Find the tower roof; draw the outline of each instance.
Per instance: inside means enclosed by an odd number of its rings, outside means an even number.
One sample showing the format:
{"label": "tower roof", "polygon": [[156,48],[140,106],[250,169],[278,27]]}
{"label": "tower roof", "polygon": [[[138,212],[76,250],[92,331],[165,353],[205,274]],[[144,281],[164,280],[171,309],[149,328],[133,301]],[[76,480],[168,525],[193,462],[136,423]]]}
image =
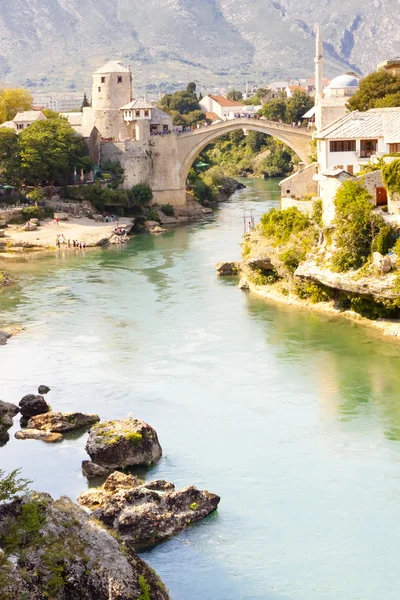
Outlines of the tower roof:
{"label": "tower roof", "polygon": [[97,74],[123,73],[127,73],[130,72],[128,68],[123,66],[121,61],[117,60],[113,60],[115,61],[110,61],[96,71],[94,72]]}

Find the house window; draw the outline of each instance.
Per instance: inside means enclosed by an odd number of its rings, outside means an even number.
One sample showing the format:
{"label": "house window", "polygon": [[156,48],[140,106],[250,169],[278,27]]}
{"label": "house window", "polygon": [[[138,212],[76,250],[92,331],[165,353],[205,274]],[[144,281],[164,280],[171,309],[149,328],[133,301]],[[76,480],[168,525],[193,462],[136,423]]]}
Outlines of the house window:
{"label": "house window", "polygon": [[117,78],[117,82],[118,84],[122,83],[122,76],[118,76]]}
{"label": "house window", "polygon": [[149,117],[149,110],[145,110],[144,115],[145,113],[145,117]]}
{"label": "house window", "polygon": [[22,130],[24,127],[24,125],[22,124],[18,124],[17,127],[18,130]]}
{"label": "house window", "polygon": [[98,87],[98,92],[101,92],[101,87]]}
{"label": "house window", "polygon": [[400,143],[391,143],[393,144],[389,144],[389,153],[391,154],[395,154],[400,153]]}
{"label": "house window", "polygon": [[136,118],[140,118],[140,110],[137,110],[136,113]]}
{"label": "house window", "polygon": [[376,154],[377,148],[378,140],[374,139],[376,140],[361,140],[360,145],[360,158],[368,158],[375,154]]}
{"label": "house window", "polygon": [[356,150],[356,141],[354,140],[350,140],[336,141],[336,140],[330,142],[330,152],[355,152]]}
{"label": "house window", "polygon": [[101,77],[101,83],[105,83],[105,77]]}
{"label": "house window", "polygon": [[169,129],[168,125],[164,124],[163,126],[163,130],[164,132],[168,132],[169,130]]}
{"label": "house window", "polygon": [[346,170],[349,174],[353,175],[354,171],[354,166],[352,165],[347,165]]}

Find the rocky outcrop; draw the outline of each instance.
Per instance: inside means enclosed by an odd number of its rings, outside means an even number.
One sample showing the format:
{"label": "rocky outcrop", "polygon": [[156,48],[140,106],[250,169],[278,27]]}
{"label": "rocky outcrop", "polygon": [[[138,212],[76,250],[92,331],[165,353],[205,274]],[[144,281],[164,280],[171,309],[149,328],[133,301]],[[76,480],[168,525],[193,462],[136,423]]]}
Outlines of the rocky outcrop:
{"label": "rocky outcrop", "polygon": [[59,442],[63,440],[63,435],[60,433],[56,433],[47,431],[43,431],[36,429],[23,429],[16,432],[14,437],[19,440],[37,440],[42,441],[48,443],[54,443]]}
{"label": "rocky outcrop", "polygon": [[68,498],[63,497],[55,501],[47,494],[33,494],[23,500],[0,506],[0,545],[3,553],[0,574],[0,595],[3,600],[29,599],[38,600],[49,598],[56,600],[146,600],[170,600],[167,590],[153,570],[135,554],[131,548],[123,545]]}
{"label": "rocky outcrop", "polygon": [[249,268],[253,270],[260,269],[264,271],[269,271],[274,270],[274,267],[271,261],[270,257],[257,256],[250,259],[245,263]]}
{"label": "rocky outcrop", "polygon": [[29,395],[24,396],[19,403],[20,411],[23,417],[31,417],[49,412],[50,408],[45,400],[42,395],[27,394]]}
{"label": "rocky outcrop", "polygon": [[13,417],[19,412],[19,408],[16,405],[2,401],[0,401],[0,447],[4,445],[9,441],[9,437],[8,430],[12,427],[13,423]]}
{"label": "rocky outcrop", "polygon": [[126,476],[122,474],[112,474],[102,488],[89,490],[80,495],[78,502],[94,511],[93,516],[101,521],[106,525],[115,529],[124,540],[136,548],[144,548],[155,544],[185,529],[190,524],[203,518],[216,510],[220,501],[220,497],[207,491],[201,491],[193,486],[187,487],[181,490],[176,490],[174,484],[162,480],[136,485]]}
{"label": "rocky outcrop", "polygon": [[7,332],[3,331],[0,331],[0,345],[5,345],[10,337],[11,337],[11,334]]}
{"label": "rocky outcrop", "polygon": [[218,187],[217,202],[225,202],[229,200],[231,196],[235,193],[235,191],[239,189],[243,189],[247,186],[230,177],[224,177],[222,181],[220,186]]}
{"label": "rocky outcrop", "polygon": [[327,268],[318,265],[313,261],[305,261],[299,265],[294,274],[298,278],[320,283],[328,287],[350,293],[367,296],[371,296],[377,299],[394,299],[398,297],[398,292],[395,287],[396,279],[396,275],[389,273],[384,276],[375,276],[369,275],[364,277],[360,277],[358,272],[353,271],[342,273],[334,273]]}
{"label": "rocky outcrop", "polygon": [[112,470],[101,466],[94,463],[88,460],[84,460],[82,463],[82,472],[84,476],[88,479],[99,477],[106,477],[110,474]]}
{"label": "rocky outcrop", "polygon": [[48,393],[50,390],[50,388],[48,386],[44,385],[40,385],[38,389],[38,393],[42,395],[44,394],[44,395]]}
{"label": "rocky outcrop", "polygon": [[38,429],[43,431],[47,431],[59,433],[63,433],[74,430],[83,428],[99,422],[100,420],[99,416],[94,414],[85,414],[78,412],[65,413],[57,412],[49,412],[49,413],[32,417],[26,426],[30,429]]}
{"label": "rocky outcrop", "polygon": [[105,467],[112,468],[123,467],[133,465],[150,465],[157,462],[162,457],[162,451],[156,431],[145,422],[131,418],[117,420],[100,423],[91,429],[86,446],[86,450],[93,462]]}
{"label": "rocky outcrop", "polygon": [[240,262],[236,262],[232,261],[230,262],[218,262],[214,267],[217,272],[217,275],[222,276],[236,276],[238,273],[240,269]]}

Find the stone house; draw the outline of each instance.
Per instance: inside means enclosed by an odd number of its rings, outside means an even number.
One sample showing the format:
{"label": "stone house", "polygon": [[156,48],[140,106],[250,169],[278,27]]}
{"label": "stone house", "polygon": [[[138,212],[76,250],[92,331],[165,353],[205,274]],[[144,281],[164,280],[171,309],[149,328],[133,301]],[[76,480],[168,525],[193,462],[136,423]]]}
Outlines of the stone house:
{"label": "stone house", "polygon": [[231,100],[223,96],[217,95],[213,95],[209,94],[202,99],[199,103],[204,112],[209,113],[214,113],[221,119],[230,118],[236,113],[241,113],[247,111],[247,107],[243,103]]}
{"label": "stone house", "polygon": [[40,111],[33,110],[27,111],[17,113],[13,120],[17,133],[28,127],[37,121],[46,120],[46,116]]}

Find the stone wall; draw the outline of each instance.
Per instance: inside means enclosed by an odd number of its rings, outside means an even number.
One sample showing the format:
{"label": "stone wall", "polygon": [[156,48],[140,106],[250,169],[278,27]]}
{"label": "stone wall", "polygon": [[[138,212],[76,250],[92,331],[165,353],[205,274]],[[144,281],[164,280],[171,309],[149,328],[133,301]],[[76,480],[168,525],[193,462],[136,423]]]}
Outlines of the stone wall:
{"label": "stone wall", "polygon": [[112,142],[102,143],[101,148],[101,163],[104,164],[107,160],[115,161],[119,161],[125,172],[123,187],[128,189],[139,183],[148,183],[152,186],[152,149],[148,144],[137,141],[127,141],[123,142]]}
{"label": "stone wall", "polygon": [[310,216],[312,212],[313,206],[313,201],[304,201],[298,200],[291,198],[281,198],[281,209],[284,210],[288,208],[294,207],[304,214]]}
{"label": "stone wall", "polygon": [[314,180],[314,176],[317,174],[318,168],[317,163],[312,163],[280,182],[281,194],[282,199],[289,198],[301,200],[306,194],[318,194],[318,183]]}

